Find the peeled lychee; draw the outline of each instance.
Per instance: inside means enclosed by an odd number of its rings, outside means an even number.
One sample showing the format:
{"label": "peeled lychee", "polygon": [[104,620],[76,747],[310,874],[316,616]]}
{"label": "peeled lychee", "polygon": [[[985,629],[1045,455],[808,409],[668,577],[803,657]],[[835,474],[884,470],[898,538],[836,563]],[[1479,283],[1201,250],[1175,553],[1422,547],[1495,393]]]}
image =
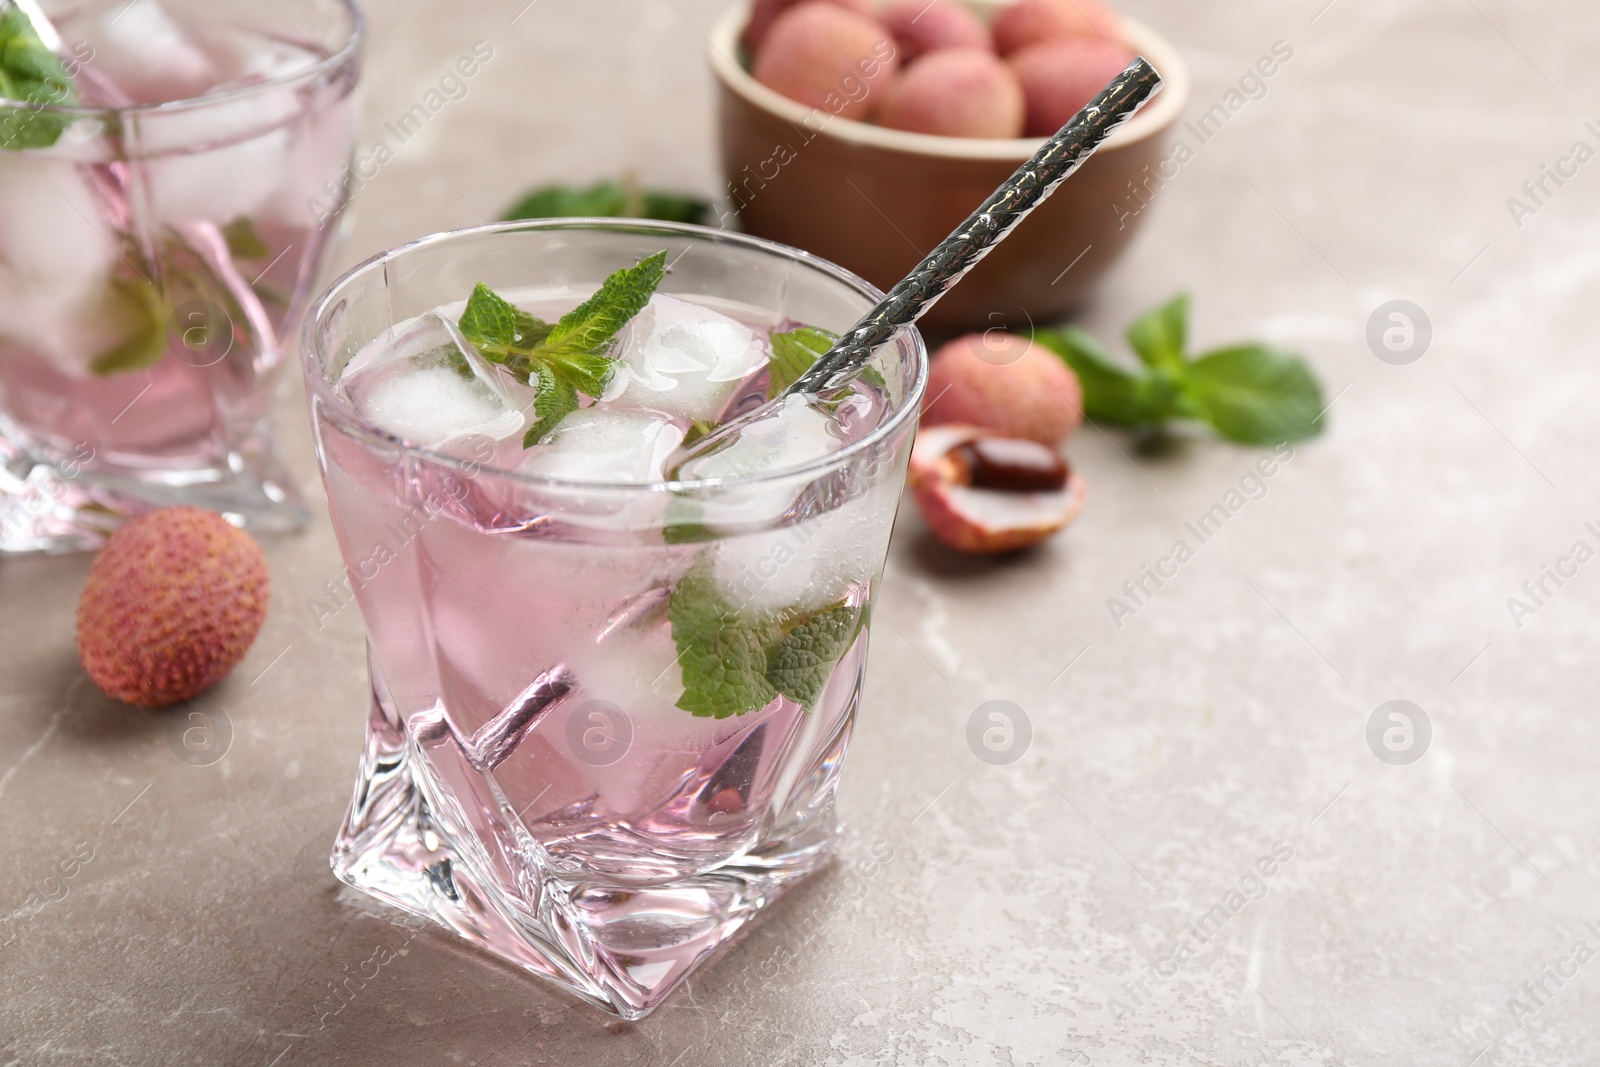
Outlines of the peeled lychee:
{"label": "peeled lychee", "polygon": [[195,697],[225,677],[245,655],[264,622],[271,583],[265,558],[256,541],[214,513],[191,507],[173,507],[135,518],[115,532],[91,567],[80,601],[76,635],[80,658],[91,679],[110,696],[141,707],[163,707]]}
{"label": "peeled lychee", "polygon": [[1083,419],[1083,395],[1077,377],[1058,356],[1022,337],[997,330],[960,338],[941,347],[932,361],[922,422],[926,426],[953,423],[979,426],[1006,436],[1026,438],[1057,448],[1077,430]]}
{"label": "peeled lychee", "polygon": [[1052,136],[1125,68],[1130,58],[1120,47],[1100,38],[1080,38],[1032,45],[1010,56],[1010,63],[1022,87],[1026,103],[1026,128],[1028,137]]}
{"label": "peeled lychee", "polygon": [[1082,510],[1088,492],[1083,478],[1068,466],[1054,449],[1032,440],[1004,437],[974,426],[948,425],[926,427],[919,432],[910,461],[909,480],[917,503],[932,532],[944,543],[961,551],[987,554],[1013,551],[1035,545],[1071,523]]}
{"label": "peeled lychee", "polygon": [[809,0],[780,14],[756,55],[752,73],[756,80],[796,102],[849,119],[864,120],[873,108],[877,96],[898,66],[897,49],[887,31],[877,21],[824,0]]}
{"label": "peeled lychee", "polygon": [[973,48],[994,51],[994,46],[987,26],[968,9],[947,0],[899,0],[883,10],[879,17],[893,36],[899,48],[902,63],[908,64],[923,54],[944,49]]}
{"label": "peeled lychee", "polygon": [[[804,0],[757,0],[739,41],[752,56],[758,51],[779,15]],[[826,0],[840,6],[848,8],[864,15],[872,15],[872,0]]]}
{"label": "peeled lychee", "polygon": [[1049,41],[1078,38],[1117,41],[1121,40],[1121,24],[1117,14],[1098,0],[1017,0],[997,12],[991,27],[994,43],[1000,54],[1008,56],[1024,47]]}
{"label": "peeled lychee", "polygon": [[882,126],[907,131],[955,137],[990,138],[1014,138],[1022,136],[1025,108],[1020,83],[1006,64],[990,51],[969,48],[943,50],[925,55],[896,77],[887,88],[875,118]]}

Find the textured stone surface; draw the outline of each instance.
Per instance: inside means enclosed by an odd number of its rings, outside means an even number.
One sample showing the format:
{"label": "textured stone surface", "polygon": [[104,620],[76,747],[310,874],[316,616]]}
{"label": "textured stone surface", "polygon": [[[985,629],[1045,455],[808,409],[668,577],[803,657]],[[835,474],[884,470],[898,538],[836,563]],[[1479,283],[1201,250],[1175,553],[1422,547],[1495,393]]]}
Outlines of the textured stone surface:
{"label": "textured stone surface", "polygon": [[[360,622],[351,608],[318,625],[307,603],[341,567],[324,512],[305,536],[270,543],[274,608],[254,652],[199,710],[232,725],[227,756],[205,767],[180,761],[174,735],[200,723],[118,707],[97,695],[74,660],[72,609],[88,560],[0,560],[0,1064],[777,1064],[1590,1065],[1600,1062],[1600,961],[1533,998],[1521,990],[1600,928],[1592,631],[1600,569],[1585,566],[1518,629],[1506,602],[1600,520],[1591,387],[1600,389],[1587,308],[1600,275],[1600,163],[1586,166],[1518,228],[1505,201],[1583,138],[1600,94],[1600,15],[1576,0],[1522,6],[1506,0],[1245,0],[1231,5],[1129,0],[1125,8],[1178,41],[1196,71],[1194,114],[1210,106],[1280,39],[1295,55],[1158,196],[1151,225],[1082,322],[1104,336],[1180,286],[1193,290],[1201,344],[1261,335],[1307,351],[1336,400],[1327,437],[1299,449],[1156,596],[1118,629],[1105,603],[1243,478],[1258,454],[1195,438],[1162,455],[1138,455],[1125,435],[1087,428],[1070,448],[1092,485],[1089,509],[1071,533],[1031,557],[1000,563],[953,560],[903,514],[879,611],[865,709],[841,792],[849,864],[784,903],[646,1023],[624,1026],[338,889],[324,858],[354,775],[366,702]],[[496,58],[366,185],[344,263],[425,232],[483,221],[529,182],[638,171],[657,183],[713,190],[711,91],[699,54],[719,0],[543,0],[451,5],[388,0],[375,4],[364,141],[368,146],[478,39]],[[1414,366],[1382,364],[1363,339],[1372,310],[1393,297],[1417,301],[1434,322],[1433,348]],[[1432,749],[1408,768],[1380,763],[1364,740],[1372,710],[1394,697],[1416,701],[1432,719]],[[1015,701],[1032,720],[1032,747],[1012,766],[989,766],[967,748],[967,718],[988,700]],[[1138,982],[1221,900],[1228,917],[1173,977]],[[314,472],[298,386],[284,382],[282,432],[306,481]],[[1279,841],[1294,852],[1251,903],[1227,910],[1227,895]]]}

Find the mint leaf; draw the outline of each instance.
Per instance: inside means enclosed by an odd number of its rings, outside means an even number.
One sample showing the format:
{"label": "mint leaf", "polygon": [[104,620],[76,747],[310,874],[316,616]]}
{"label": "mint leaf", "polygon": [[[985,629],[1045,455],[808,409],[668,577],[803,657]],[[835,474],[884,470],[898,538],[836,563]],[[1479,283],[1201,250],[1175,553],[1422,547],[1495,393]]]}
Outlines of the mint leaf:
{"label": "mint leaf", "polygon": [[664,276],[667,252],[663,250],[642,260],[633,267],[622,269],[609,276],[596,294],[560,319],[543,343],[544,347],[555,352],[597,353],[646,305]]}
{"label": "mint leaf", "polygon": [[564,353],[553,356],[552,360],[562,377],[585,395],[598,398],[604,393],[615,371],[617,361],[602,355],[578,352],[574,353]]}
{"label": "mint leaf", "polygon": [[516,342],[519,311],[480,281],[474,288],[458,324],[461,334],[488,359],[503,363],[512,353]]}
{"label": "mint leaf", "polygon": [[667,610],[677,650],[684,691],[677,705],[697,716],[723,718],[760,710],[781,694],[811,712],[835,667],[865,625],[865,613],[845,600],[804,616],[745,615],[729,601],[712,578],[709,557],[704,556],[674,587]]}
{"label": "mint leaf", "polygon": [[579,188],[558,184],[542,186],[527,193],[507,210],[502,217],[502,221],[564,217],[621,217],[627,204],[627,191],[615,182],[601,182],[591,187]]}
{"label": "mint leaf", "polygon": [[577,389],[549,363],[540,362],[532,365],[529,384],[535,386],[536,392],[533,406],[534,421],[525,434],[523,444],[525,448],[533,447],[546,437],[565,417],[579,408]]}
{"label": "mint leaf", "polygon": [[1129,426],[1153,425],[1179,414],[1176,388],[1172,383],[1147,370],[1130,370],[1112,358],[1091,335],[1074,326],[1058,330],[1039,330],[1032,339],[1060,356],[1072,370],[1082,386],[1085,414],[1094,419]]}
{"label": "mint leaf", "polygon": [[1317,420],[1323,408],[1322,389],[1305,363],[1293,354],[1259,345],[1241,345],[1211,352],[1190,364],[1186,378],[1186,393],[1202,415],[1223,437],[1245,444],[1271,445],[1313,437],[1321,430]]}
{"label": "mint leaf", "polygon": [[1187,294],[1181,294],[1168,303],[1146,314],[1134,322],[1127,331],[1127,340],[1140,359],[1148,366],[1180,370],[1185,362],[1189,298]]}
{"label": "mint leaf", "polygon": [[707,200],[694,196],[646,190],[642,197],[642,208],[636,212],[628,212],[635,217],[700,225],[704,224],[710,214],[711,206]]}
{"label": "mint leaf", "polygon": [[632,184],[605,181],[586,188],[576,188],[564,185],[547,185],[531,191],[509,208],[503,217],[504,221],[559,217],[635,217],[700,224],[709,216],[710,204],[704,199],[663,192],[639,189]]}
{"label": "mint leaf", "polygon": [[41,109],[51,106],[73,106],[79,102],[66,66],[41,41],[27,16],[17,6],[7,5],[0,17],[0,97],[23,103],[22,107],[0,107],[0,149],[15,150],[46,148],[54,145],[72,119],[68,116]]}
{"label": "mint leaf", "polygon": [[788,630],[780,641],[769,649],[766,676],[775,689],[808,712],[812,711],[836,664],[848,649],[858,632],[859,611],[847,602],[842,602],[803,620]]}
{"label": "mint leaf", "polygon": [[255,229],[251,220],[246,217],[240,217],[223,228],[221,232],[231,257],[235,259],[261,259],[266,257],[271,250]]}
{"label": "mint leaf", "polygon": [[804,374],[837,340],[837,335],[812,327],[803,326],[790,331],[773,333],[770,338],[771,352],[769,363],[770,381],[767,394],[769,400],[777,397]]}
{"label": "mint leaf", "polygon": [[159,363],[167,352],[168,330],[172,309],[164,294],[154,283],[141,279],[114,279],[108,292],[108,315],[129,321],[129,331],[121,342],[97,356],[90,364],[90,371],[98,377],[144,369]]}
{"label": "mint leaf", "polygon": [[772,621],[745,619],[724,597],[711,576],[709,564],[702,561],[677,582],[669,599],[668,614],[685,690],[677,705],[697,717],[726,718],[761,709],[778,696],[778,690],[767,677],[768,647],[781,638],[781,631]]}
{"label": "mint leaf", "polygon": [[[838,335],[816,327],[802,326],[793,330],[772,334],[770,338],[772,354],[769,360],[769,383],[767,399],[775,399],[796,381],[840,339]],[[886,388],[885,380],[877,369],[869,366],[860,373],[860,379],[881,390]]]}

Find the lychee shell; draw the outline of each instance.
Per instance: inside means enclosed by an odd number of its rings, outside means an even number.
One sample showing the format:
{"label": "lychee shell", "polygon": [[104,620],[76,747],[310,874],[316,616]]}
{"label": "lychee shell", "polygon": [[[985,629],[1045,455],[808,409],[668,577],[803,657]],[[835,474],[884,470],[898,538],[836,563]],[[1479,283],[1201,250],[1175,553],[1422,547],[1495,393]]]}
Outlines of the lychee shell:
{"label": "lychee shell", "polygon": [[844,119],[866,120],[884,86],[898,66],[897,51],[888,32],[873,19],[823,0],[809,0],[780,14],[755,57],[752,74],[759,83],[807,107],[823,109]]}
{"label": "lychee shell", "polygon": [[1076,38],[1118,41],[1121,34],[1121,21],[1114,11],[1098,0],[1017,0],[997,11],[991,26],[994,43],[1000,54],[1008,56],[1021,48],[1047,41]]}
{"label": "lychee shell", "polygon": [[1006,436],[1027,438],[1054,447],[1063,443],[1079,428],[1083,418],[1083,395],[1077,378],[1058,356],[1022,337],[998,331],[962,337],[939,348],[931,364],[923,425],[958,423],[982,427]]}
{"label": "lychee shell", "polygon": [[110,696],[143,707],[162,707],[195,697],[225,677],[245,655],[263,624],[271,590],[266,559],[257,543],[214,513],[191,507],[162,509],[132,520],[114,534],[92,566],[80,599],[76,638],[81,660],[92,680]]}
{"label": "lychee shell", "polygon": [[1022,135],[1025,109],[1022,88],[1008,66],[988,50],[967,48],[941,50],[924,55],[894,79],[886,92],[876,119],[885,127],[934,135],[981,138],[1015,138]]}
{"label": "lychee shell", "polygon": [[878,17],[894,37],[899,48],[902,64],[908,64],[920,56],[938,50],[960,48],[977,48],[993,52],[994,46],[987,26],[968,9],[948,0],[898,0],[881,11]]}

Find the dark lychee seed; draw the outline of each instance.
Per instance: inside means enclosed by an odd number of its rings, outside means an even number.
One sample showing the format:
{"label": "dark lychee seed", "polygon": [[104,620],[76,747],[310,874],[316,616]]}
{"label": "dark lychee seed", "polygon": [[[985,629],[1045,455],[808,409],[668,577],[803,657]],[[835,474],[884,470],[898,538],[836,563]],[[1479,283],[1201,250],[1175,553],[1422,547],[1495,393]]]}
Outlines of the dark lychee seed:
{"label": "dark lychee seed", "polygon": [[988,437],[963,442],[951,450],[949,457],[958,469],[958,481],[974,488],[1017,493],[1058,491],[1066,485],[1070,475],[1069,467],[1056,452],[1038,443],[1028,440]]}

